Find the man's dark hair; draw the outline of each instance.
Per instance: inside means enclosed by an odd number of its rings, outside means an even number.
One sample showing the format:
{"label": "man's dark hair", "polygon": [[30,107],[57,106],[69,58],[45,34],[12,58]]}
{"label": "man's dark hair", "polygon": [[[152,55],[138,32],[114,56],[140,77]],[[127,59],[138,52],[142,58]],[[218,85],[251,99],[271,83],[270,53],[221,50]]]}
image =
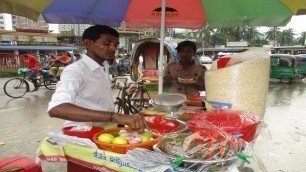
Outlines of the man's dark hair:
{"label": "man's dark hair", "polygon": [[186,48],[187,47],[191,47],[195,53],[196,51],[196,44],[194,42],[190,41],[182,41],[184,42],[180,42],[176,48],[178,52],[179,52]]}
{"label": "man's dark hair", "polygon": [[25,54],[28,54],[27,51],[22,51],[18,54],[23,54],[21,55]]}
{"label": "man's dark hair", "polygon": [[90,27],[85,30],[82,36],[82,40],[88,39],[94,41],[94,42],[100,38],[101,34],[109,34],[115,37],[119,38],[119,33],[114,29],[108,26],[104,25],[95,25]]}

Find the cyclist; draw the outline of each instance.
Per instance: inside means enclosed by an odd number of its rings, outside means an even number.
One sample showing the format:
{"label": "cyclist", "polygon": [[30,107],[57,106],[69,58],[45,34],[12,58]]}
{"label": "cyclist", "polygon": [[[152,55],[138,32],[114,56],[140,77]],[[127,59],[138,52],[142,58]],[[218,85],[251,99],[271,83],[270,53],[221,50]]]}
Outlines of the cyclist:
{"label": "cyclist", "polygon": [[71,59],[67,54],[67,52],[63,51],[61,52],[61,56],[59,56],[54,60],[52,60],[51,65],[50,63],[51,68],[50,70],[53,77],[53,81],[56,81],[57,79],[57,77],[59,77],[63,70],[65,66],[66,66],[70,63]]}
{"label": "cyclist", "polygon": [[24,57],[24,61],[26,65],[26,66],[29,70],[29,74],[28,79],[31,80],[34,85],[34,89],[31,91],[33,92],[38,90],[39,86],[39,84],[36,78],[37,74],[37,73],[39,70],[39,66],[40,62],[37,58],[33,56],[28,54],[26,51],[22,51],[20,54]]}

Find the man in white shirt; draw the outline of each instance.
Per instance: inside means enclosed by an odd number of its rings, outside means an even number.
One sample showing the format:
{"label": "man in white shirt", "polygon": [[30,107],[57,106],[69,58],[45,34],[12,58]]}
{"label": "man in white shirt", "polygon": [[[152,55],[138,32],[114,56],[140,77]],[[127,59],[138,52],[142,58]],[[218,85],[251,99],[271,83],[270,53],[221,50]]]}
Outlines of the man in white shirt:
{"label": "man in white shirt", "polygon": [[91,124],[94,122],[116,122],[120,124],[127,125],[133,129],[143,132],[147,125],[143,117],[138,115],[130,115],[113,113],[114,107],[108,73],[108,67],[107,60],[112,60],[119,44],[119,33],[111,27],[98,25],[90,27],[84,31],[82,38],[84,44],[87,50],[86,54],[82,55],[82,59],[66,67],[61,75],[61,81],[58,83],[57,88],[49,104],[48,110],[50,117],[55,117],[65,119],[70,121],[66,121],[65,125],[75,126]]}

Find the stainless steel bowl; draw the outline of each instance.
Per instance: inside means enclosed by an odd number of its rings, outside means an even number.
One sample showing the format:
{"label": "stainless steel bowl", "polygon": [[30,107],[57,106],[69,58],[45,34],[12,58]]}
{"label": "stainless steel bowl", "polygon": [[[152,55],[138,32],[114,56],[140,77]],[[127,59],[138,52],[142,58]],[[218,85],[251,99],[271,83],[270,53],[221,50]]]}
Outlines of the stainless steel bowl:
{"label": "stainless steel bowl", "polygon": [[152,104],[154,110],[164,112],[174,112],[178,111],[181,106],[182,105],[174,105],[170,106],[164,105]]}
{"label": "stainless steel bowl", "polygon": [[152,100],[149,100],[150,105],[151,104],[153,109],[157,111],[164,112],[175,112],[179,110],[179,108],[184,104],[170,105],[163,105],[154,103],[154,100],[150,99]]}
{"label": "stainless steel bowl", "polygon": [[158,95],[155,99],[154,97],[153,103],[158,105],[175,106],[183,104],[186,100],[186,95],[177,93],[166,93],[168,94],[164,94]]}

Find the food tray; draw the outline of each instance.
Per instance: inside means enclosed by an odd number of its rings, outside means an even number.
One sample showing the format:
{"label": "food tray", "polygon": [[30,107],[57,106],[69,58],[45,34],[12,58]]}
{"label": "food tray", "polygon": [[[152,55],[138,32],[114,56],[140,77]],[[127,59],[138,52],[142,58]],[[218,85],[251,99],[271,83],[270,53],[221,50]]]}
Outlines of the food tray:
{"label": "food tray", "polygon": [[[190,159],[186,159],[182,161],[190,165],[191,164],[197,164],[210,165],[219,163],[226,164],[230,163],[238,159],[238,157],[237,156],[233,156],[225,159],[219,160],[204,160]],[[167,157],[172,159],[176,159],[177,157],[170,155],[164,152],[158,148],[158,144],[155,144],[153,147],[154,151],[159,153]],[[241,153],[249,155],[251,154],[251,146],[247,143],[244,142],[243,150],[239,153]]]}

